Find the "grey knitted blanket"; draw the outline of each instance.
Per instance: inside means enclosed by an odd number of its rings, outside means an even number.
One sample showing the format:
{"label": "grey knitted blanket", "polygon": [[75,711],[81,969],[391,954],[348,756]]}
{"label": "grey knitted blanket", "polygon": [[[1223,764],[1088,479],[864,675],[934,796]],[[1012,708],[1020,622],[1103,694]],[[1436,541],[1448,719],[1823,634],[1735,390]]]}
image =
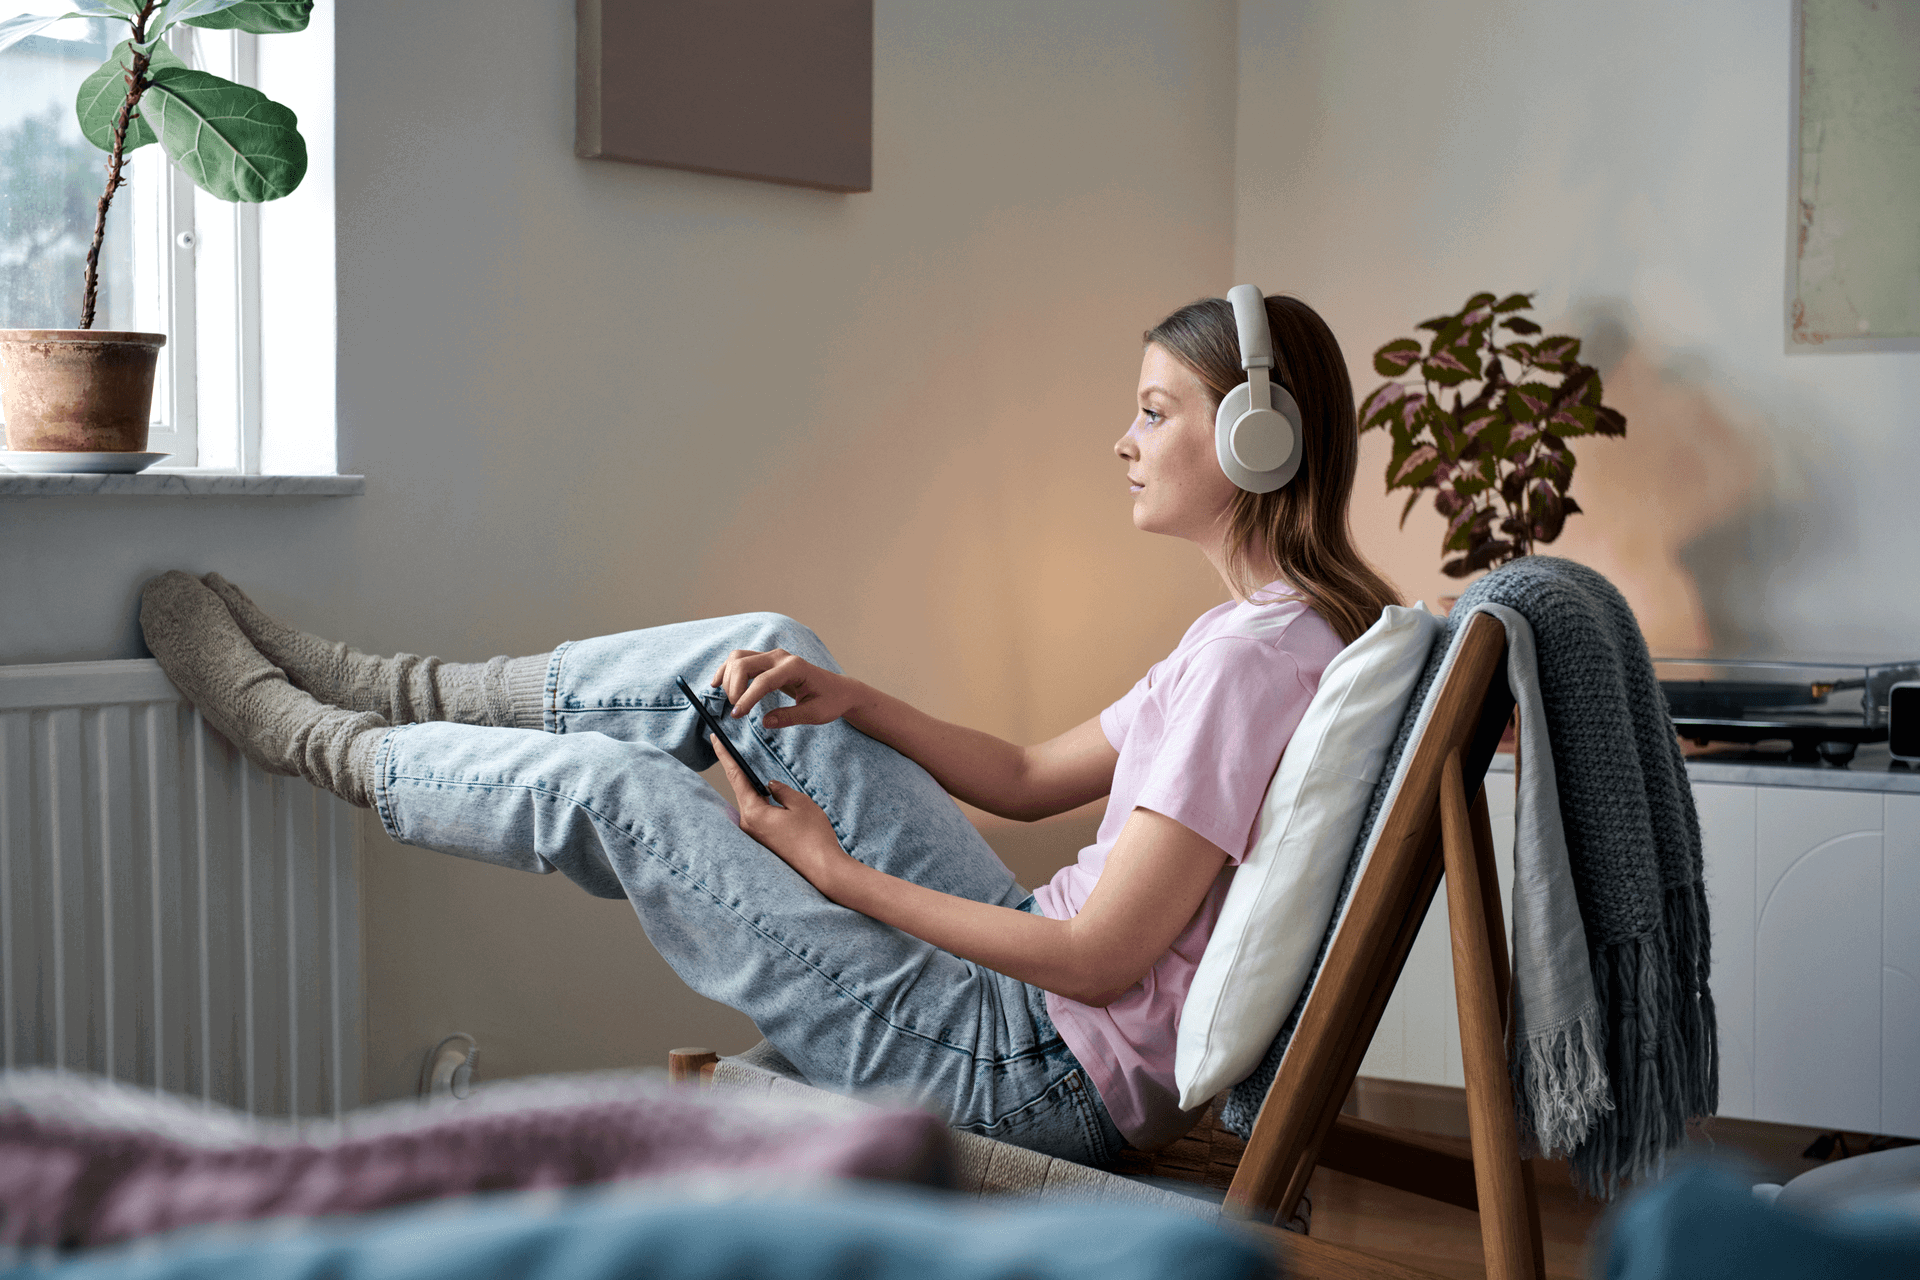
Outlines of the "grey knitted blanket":
{"label": "grey knitted blanket", "polygon": [[[1598,573],[1563,559],[1534,556],[1504,566],[1469,587],[1448,616],[1448,643],[1435,646],[1375,792],[1342,888],[1336,926],[1398,783],[1406,748],[1429,713],[1428,705],[1469,615],[1480,609],[1523,617],[1535,640],[1539,696],[1564,835],[1568,872],[1584,930],[1593,999],[1599,1015],[1531,1024],[1522,1008],[1511,1068],[1523,1139],[1546,1151],[1570,1148],[1575,1177],[1594,1194],[1611,1195],[1621,1182],[1658,1167],[1665,1152],[1683,1142],[1687,1120],[1716,1110],[1718,1068],[1715,1017],[1708,985],[1710,939],[1697,817],[1683,759],[1638,625],[1618,592]],[[1249,1134],[1332,942],[1330,928],[1305,988],[1259,1068],[1233,1090],[1220,1118],[1242,1136]],[[1527,994],[1523,969],[1540,958],[1525,936],[1516,936],[1516,998]],[[1564,988],[1584,989],[1576,972]],[[1542,738],[1528,730],[1528,751]]]}

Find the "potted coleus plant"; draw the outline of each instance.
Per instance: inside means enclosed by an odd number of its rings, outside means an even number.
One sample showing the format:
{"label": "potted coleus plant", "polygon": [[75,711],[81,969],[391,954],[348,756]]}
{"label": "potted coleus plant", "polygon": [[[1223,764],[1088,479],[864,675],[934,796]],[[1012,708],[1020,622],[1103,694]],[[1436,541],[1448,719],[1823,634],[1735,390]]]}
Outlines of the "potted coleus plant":
{"label": "potted coleus plant", "polygon": [[6,420],[7,449],[16,452],[139,453],[146,444],[155,365],[165,334],[95,331],[99,260],[110,206],[123,181],[126,155],[153,142],[201,189],[226,201],[260,202],[288,195],[304,178],[308,155],[293,112],[254,89],[188,66],[164,40],[176,25],[267,34],[303,31],[314,0],[73,0],[69,12],[28,13],[0,22],[0,50],[67,18],[104,18],[126,22],[129,35],[79,87],[75,108],[83,136],[107,154],[105,189],[99,201],[86,262],[83,302],[77,329],[0,329],[0,408]]}
{"label": "potted coleus plant", "polygon": [[1394,443],[1386,474],[1387,489],[1410,489],[1400,526],[1425,491],[1434,490],[1434,506],[1446,520],[1442,572],[1457,578],[1515,559],[1559,537],[1567,518],[1582,510],[1568,492],[1576,460],[1566,441],[1584,435],[1624,436],[1625,416],[1604,404],[1598,370],[1579,361],[1580,340],[1568,335],[1539,336],[1542,327],[1524,316],[1532,295],[1478,293],[1458,312],[1425,321],[1415,327],[1432,332],[1428,342],[1403,337],[1379,347],[1373,359],[1377,372],[1388,378],[1417,373],[1418,381],[1389,381],[1369,395],[1360,408],[1360,431],[1388,430]]}

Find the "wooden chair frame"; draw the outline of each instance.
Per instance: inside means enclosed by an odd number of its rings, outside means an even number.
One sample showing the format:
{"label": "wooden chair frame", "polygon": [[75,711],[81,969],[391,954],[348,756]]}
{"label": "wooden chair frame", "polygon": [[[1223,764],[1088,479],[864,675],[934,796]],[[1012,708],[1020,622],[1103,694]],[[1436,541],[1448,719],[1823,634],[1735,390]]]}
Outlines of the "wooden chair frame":
{"label": "wooden chair frame", "polygon": [[[1479,1212],[1489,1280],[1545,1280],[1544,1256],[1532,1168],[1521,1160],[1506,1052],[1511,972],[1483,780],[1515,704],[1505,676],[1506,635],[1500,622],[1485,614],[1472,617],[1420,738],[1412,744],[1404,778],[1339,928],[1227,1192],[1224,1210],[1265,1228],[1287,1274],[1326,1280],[1432,1280],[1427,1272],[1271,1226],[1289,1221],[1315,1167],[1323,1166]],[[1470,1132],[1469,1154],[1462,1154],[1459,1142],[1371,1123],[1339,1114],[1444,873],[1446,882]],[[670,1053],[670,1077],[687,1082],[711,1078],[717,1055],[690,1047]]]}
{"label": "wooden chair frame", "polygon": [[[1506,632],[1496,618],[1474,615],[1381,828],[1381,833],[1256,1122],[1225,1202],[1230,1211],[1261,1222],[1287,1221],[1317,1164],[1478,1211],[1489,1280],[1545,1280],[1544,1257],[1532,1168],[1521,1160],[1506,1052],[1511,970],[1482,780],[1515,704],[1505,677]],[[1339,1114],[1444,873],[1446,884],[1472,1156],[1466,1158],[1454,1144]],[[1287,1252],[1294,1275],[1418,1277],[1421,1271],[1302,1239]]]}

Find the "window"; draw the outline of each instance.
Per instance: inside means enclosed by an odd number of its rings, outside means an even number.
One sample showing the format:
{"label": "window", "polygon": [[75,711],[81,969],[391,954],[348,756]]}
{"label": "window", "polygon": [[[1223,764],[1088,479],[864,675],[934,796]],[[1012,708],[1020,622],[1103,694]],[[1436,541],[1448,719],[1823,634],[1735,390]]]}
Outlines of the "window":
{"label": "window", "polygon": [[[295,194],[266,205],[230,204],[200,192],[153,144],[130,154],[103,245],[95,328],[167,333],[156,380],[149,449],[170,454],[161,468],[232,473],[332,473],[335,469],[333,427],[333,285],[331,155],[331,24],[318,5],[306,33],[269,36],[177,26],[167,40],[187,64],[264,90],[296,111],[309,148],[309,174]],[[79,321],[85,258],[105,177],[105,155],[84,140],[75,119],[74,98],[81,82],[125,35],[124,23],[69,19],[0,52],[0,328],[73,328]]]}

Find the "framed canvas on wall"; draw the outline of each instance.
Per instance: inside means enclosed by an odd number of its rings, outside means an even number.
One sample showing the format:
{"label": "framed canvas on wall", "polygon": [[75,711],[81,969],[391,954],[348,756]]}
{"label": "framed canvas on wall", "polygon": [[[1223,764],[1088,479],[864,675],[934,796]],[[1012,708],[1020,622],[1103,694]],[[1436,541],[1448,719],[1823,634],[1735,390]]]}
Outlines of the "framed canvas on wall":
{"label": "framed canvas on wall", "polygon": [[577,0],[578,42],[576,153],[583,157],[623,161],[844,192],[871,191],[873,19],[871,0]]}

